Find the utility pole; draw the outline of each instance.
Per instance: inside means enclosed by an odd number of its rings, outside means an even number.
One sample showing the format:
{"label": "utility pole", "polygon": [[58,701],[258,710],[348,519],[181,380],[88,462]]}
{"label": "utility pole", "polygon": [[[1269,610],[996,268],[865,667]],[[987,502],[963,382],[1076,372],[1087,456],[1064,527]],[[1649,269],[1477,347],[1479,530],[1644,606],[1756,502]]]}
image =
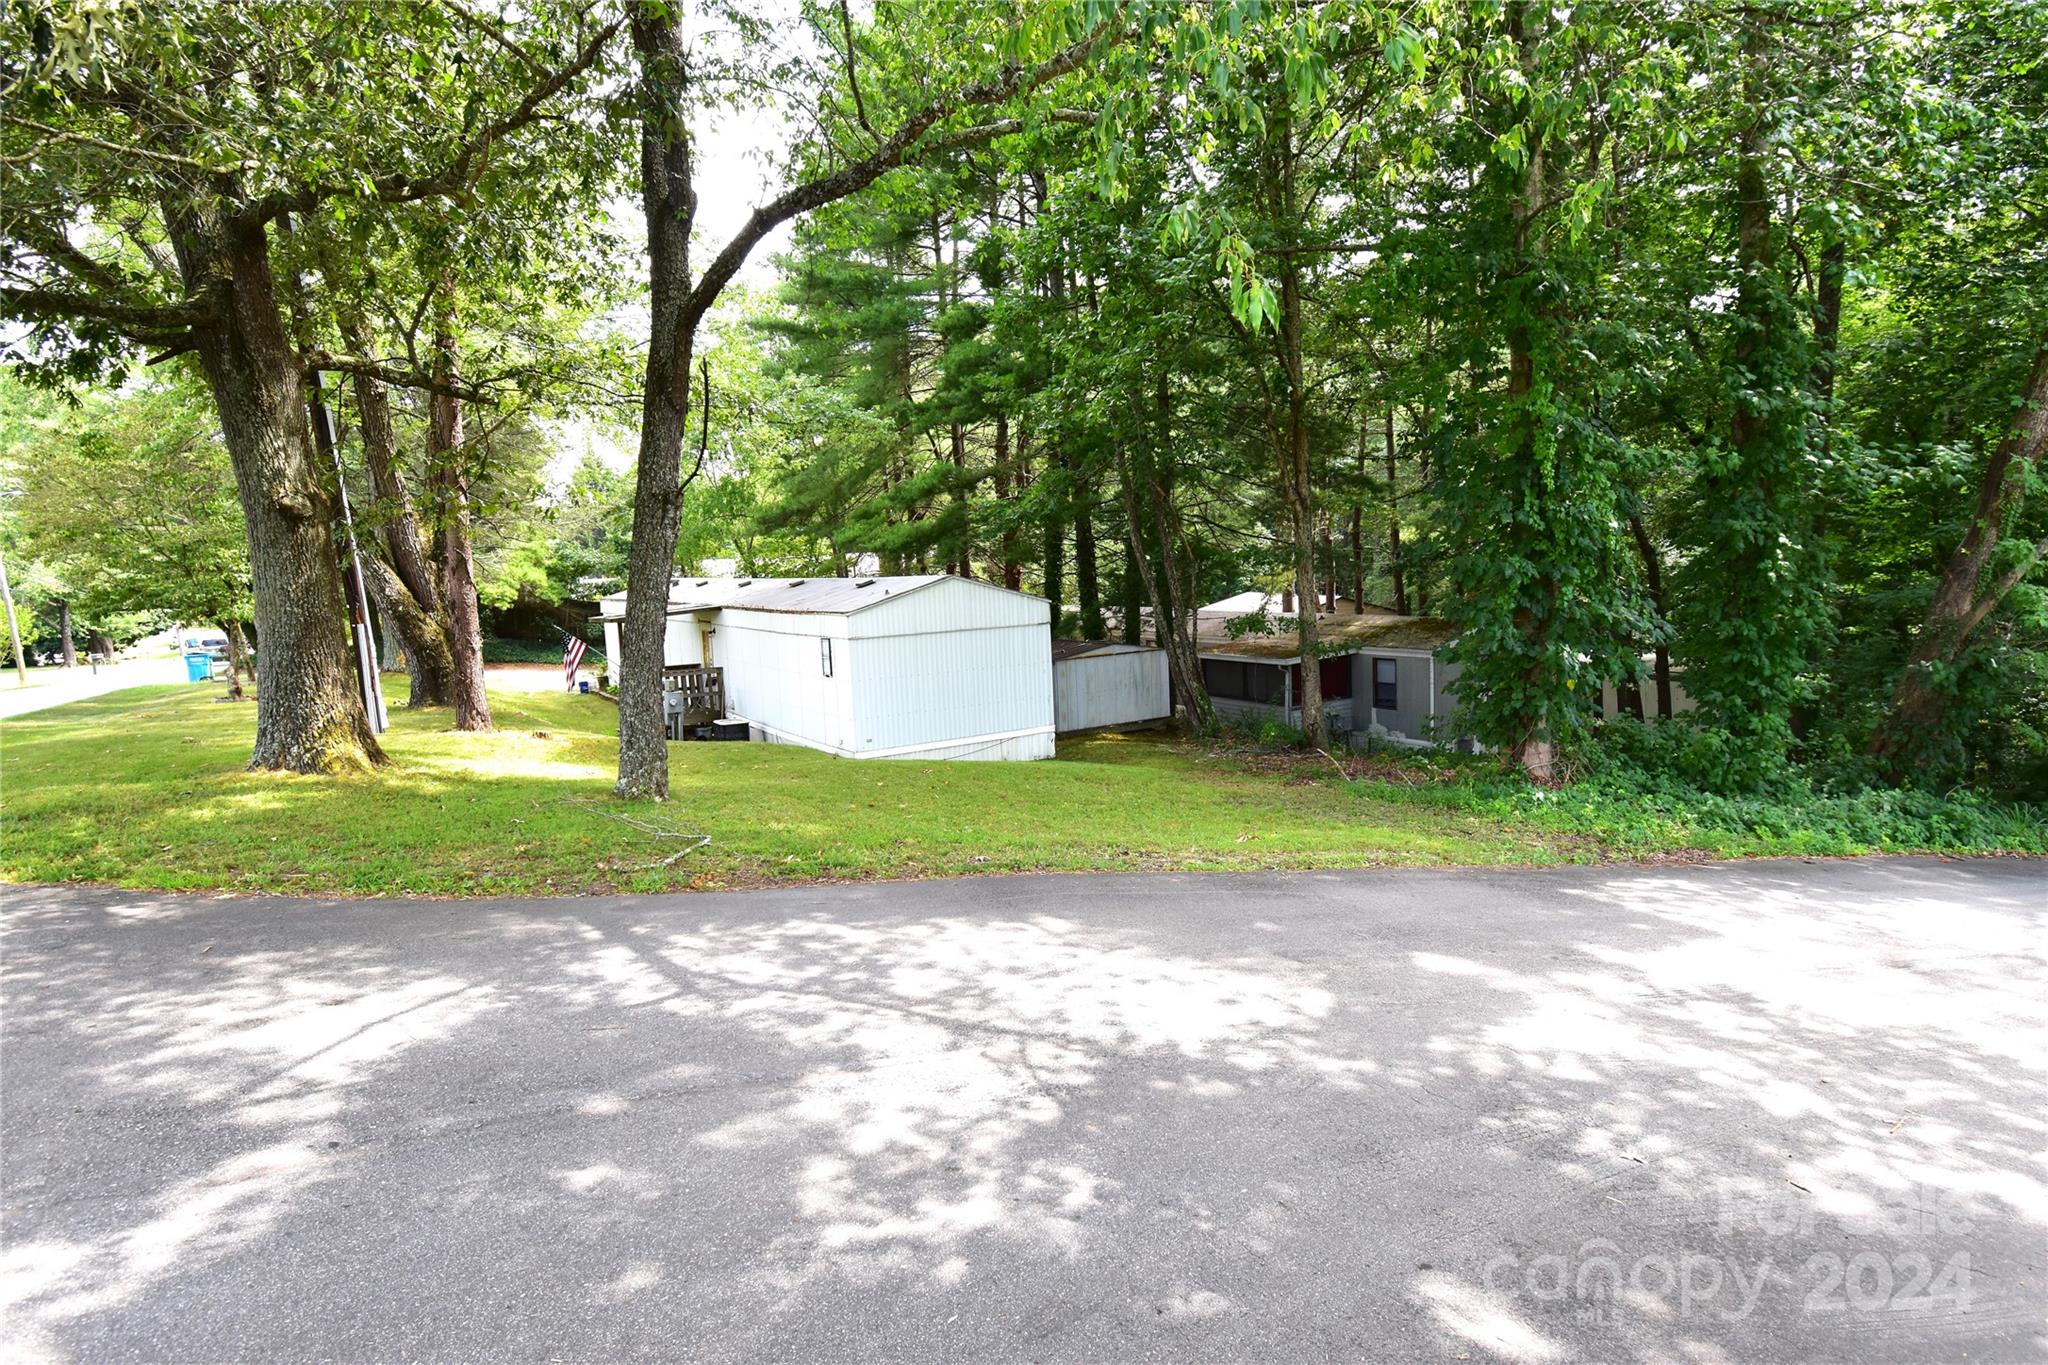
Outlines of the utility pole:
{"label": "utility pole", "polygon": [[4,555],[0,555],[0,602],[4,602],[4,607],[7,617],[14,664],[19,686],[26,687],[28,683],[25,667],[23,647],[20,638],[13,600],[4,562]]}

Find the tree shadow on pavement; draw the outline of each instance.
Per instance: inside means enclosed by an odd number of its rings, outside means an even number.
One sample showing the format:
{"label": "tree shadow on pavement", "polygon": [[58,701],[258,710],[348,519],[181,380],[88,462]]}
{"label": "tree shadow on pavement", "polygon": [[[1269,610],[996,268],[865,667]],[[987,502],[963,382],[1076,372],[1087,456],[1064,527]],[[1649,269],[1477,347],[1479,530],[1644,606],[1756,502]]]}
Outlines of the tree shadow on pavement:
{"label": "tree shadow on pavement", "polygon": [[469,904],[205,900],[111,892],[9,890],[5,963],[5,1331],[14,1354],[84,1359],[701,1354],[798,1357],[1667,1359],[2033,1357],[2042,1332],[2044,881],[2025,867],[1897,862],[1624,872],[1032,878],[675,898]]}

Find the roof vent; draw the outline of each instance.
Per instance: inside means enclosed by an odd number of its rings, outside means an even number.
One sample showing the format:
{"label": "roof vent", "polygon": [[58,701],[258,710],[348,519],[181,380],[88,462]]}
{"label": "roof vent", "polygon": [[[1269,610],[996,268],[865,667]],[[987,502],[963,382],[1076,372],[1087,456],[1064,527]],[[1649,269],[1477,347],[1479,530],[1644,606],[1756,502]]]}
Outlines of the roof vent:
{"label": "roof vent", "polygon": [[696,586],[700,587],[704,587],[708,586],[708,580],[701,579],[696,581]]}
{"label": "roof vent", "polygon": [[740,580],[736,586],[744,588],[745,587],[752,586],[754,580],[750,579]]}
{"label": "roof vent", "polygon": [[802,586],[808,581],[800,579],[798,580],[791,580],[786,586],[790,588],[794,588]]}
{"label": "roof vent", "polygon": [[878,580],[871,578],[859,580],[854,584],[858,588],[865,588],[874,586]]}

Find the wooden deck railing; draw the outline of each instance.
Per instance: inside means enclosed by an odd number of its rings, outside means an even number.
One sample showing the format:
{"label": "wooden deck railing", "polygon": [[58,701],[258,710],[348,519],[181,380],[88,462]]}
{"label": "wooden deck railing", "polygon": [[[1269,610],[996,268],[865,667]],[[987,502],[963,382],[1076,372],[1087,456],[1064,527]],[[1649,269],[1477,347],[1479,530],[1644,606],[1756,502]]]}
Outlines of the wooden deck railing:
{"label": "wooden deck railing", "polygon": [[664,695],[665,708],[671,729],[712,723],[725,715],[726,703],[723,670],[716,667],[683,666],[663,668],[663,690],[677,699],[672,705],[670,695]]}

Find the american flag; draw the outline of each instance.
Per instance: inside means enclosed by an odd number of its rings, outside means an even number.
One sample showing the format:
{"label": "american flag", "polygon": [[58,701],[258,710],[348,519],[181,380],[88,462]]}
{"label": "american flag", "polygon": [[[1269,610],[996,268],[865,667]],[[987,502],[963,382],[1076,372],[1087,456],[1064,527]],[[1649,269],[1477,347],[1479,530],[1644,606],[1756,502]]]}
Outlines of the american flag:
{"label": "american flag", "polygon": [[578,637],[565,635],[564,664],[565,678],[568,690],[574,690],[576,674],[587,651],[586,643]]}

